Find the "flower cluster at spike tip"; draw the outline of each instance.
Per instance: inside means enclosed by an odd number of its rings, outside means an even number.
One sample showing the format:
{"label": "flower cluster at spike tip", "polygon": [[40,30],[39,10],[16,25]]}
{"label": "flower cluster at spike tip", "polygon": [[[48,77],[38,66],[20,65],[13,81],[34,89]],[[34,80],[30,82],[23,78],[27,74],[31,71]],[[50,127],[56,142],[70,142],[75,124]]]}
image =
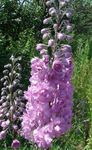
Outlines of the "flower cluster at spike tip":
{"label": "flower cluster at spike tip", "polygon": [[[71,8],[67,9],[63,6],[68,6],[69,0],[57,0],[57,3],[53,0],[48,0],[46,3],[47,7],[48,5],[49,13],[50,17],[45,19],[43,22],[47,26],[48,23],[50,26],[50,28],[45,28],[41,30],[41,33],[43,37],[43,40],[45,40],[45,44],[43,43],[37,44],[37,45],[36,49],[40,52],[41,56],[41,58],[36,57],[31,60],[31,69],[30,86],[29,86],[27,91],[25,91],[24,95],[27,101],[26,108],[26,110],[23,115],[22,128],[22,134],[27,140],[32,141],[38,145],[38,147],[42,148],[47,149],[52,146],[52,141],[54,138],[58,138],[62,135],[66,133],[71,128],[72,124],[72,108],[73,104],[72,100],[73,94],[73,89],[71,81],[72,74],[73,70],[72,53],[72,49],[70,45],[66,44],[62,44],[65,39],[69,44],[71,38],[67,38],[72,36],[70,35],[66,35],[71,32],[70,31],[72,28],[70,21],[69,21],[72,15],[72,11],[69,9]],[[64,28],[67,32],[67,34],[66,34],[62,32],[62,28]],[[53,39],[52,32],[53,30],[54,32],[54,37]],[[51,30],[51,28],[53,24],[53,28]],[[63,20],[63,24],[62,25],[62,20]],[[47,46],[46,44],[47,41]]]}

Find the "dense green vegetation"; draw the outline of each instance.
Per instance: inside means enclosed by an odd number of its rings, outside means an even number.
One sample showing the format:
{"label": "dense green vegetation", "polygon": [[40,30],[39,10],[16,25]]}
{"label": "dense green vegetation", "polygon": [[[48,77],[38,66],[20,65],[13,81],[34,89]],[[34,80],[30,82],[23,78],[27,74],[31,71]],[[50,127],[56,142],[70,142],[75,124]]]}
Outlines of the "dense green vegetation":
{"label": "dense green vegetation", "polygon": [[[73,103],[74,101],[73,114],[73,126],[70,132],[66,135],[57,140],[54,141],[53,146],[50,150],[92,150],[92,8],[91,1],[77,0],[71,0],[71,5],[74,11],[74,14],[72,20],[74,27],[73,31],[74,37],[72,44],[73,49],[74,67],[73,79],[72,80],[74,87],[74,96]],[[2,76],[3,66],[7,63],[11,54],[13,54],[17,56],[21,55],[23,59],[22,58],[23,76],[23,80],[24,88],[26,89],[30,72],[30,59],[39,54],[35,50],[36,43],[42,40],[41,39],[40,31],[43,25],[42,22],[43,18],[47,15],[44,0],[22,0],[24,1],[18,0],[0,0],[0,79]],[[12,138],[9,134],[5,141],[0,141],[0,150],[8,150],[12,149],[9,147]],[[20,150],[33,150],[37,149],[37,148],[23,139],[19,138],[21,142],[21,146]]]}

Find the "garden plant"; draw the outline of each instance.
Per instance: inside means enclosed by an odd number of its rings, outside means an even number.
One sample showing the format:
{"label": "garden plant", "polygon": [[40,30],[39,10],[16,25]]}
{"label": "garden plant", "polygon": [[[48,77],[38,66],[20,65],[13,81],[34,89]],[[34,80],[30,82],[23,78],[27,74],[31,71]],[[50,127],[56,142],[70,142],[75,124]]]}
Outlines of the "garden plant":
{"label": "garden plant", "polygon": [[0,0],[0,150],[10,150],[14,149],[25,150],[92,150],[92,33],[91,29],[92,23],[92,6],[91,1],[80,0]]}

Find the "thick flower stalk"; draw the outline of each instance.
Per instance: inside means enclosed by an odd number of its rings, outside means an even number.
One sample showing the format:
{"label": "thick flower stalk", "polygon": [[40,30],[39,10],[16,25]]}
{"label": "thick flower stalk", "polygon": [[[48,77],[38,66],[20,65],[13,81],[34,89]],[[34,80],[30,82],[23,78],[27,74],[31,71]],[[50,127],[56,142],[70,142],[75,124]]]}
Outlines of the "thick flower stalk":
{"label": "thick flower stalk", "polygon": [[[31,61],[31,69],[30,86],[29,86],[27,91],[25,91],[24,95],[27,100],[26,109],[26,110],[23,115],[22,129],[22,133],[24,137],[30,141],[32,141],[37,144],[40,148],[48,149],[51,145],[54,138],[58,138],[62,135],[66,133],[71,128],[72,124],[71,125],[72,117],[72,107],[73,103],[72,102],[73,90],[71,82],[71,78],[73,69],[72,56],[72,50],[71,46],[67,44],[62,44],[68,42],[68,43],[72,40],[72,36],[67,34],[72,30],[72,27],[69,21],[72,15],[72,13],[71,9],[67,9],[67,7],[69,0],[49,0],[45,3],[49,8],[49,13],[50,17],[44,19],[43,23],[46,24],[46,28],[42,29],[41,31],[43,38],[43,42],[45,43],[39,43],[36,48],[39,52],[40,50],[41,58],[33,58]],[[47,24],[51,24],[49,28],[47,28]],[[66,31],[65,33],[63,32]]]}
{"label": "thick flower stalk", "polygon": [[20,63],[21,57],[16,58],[12,55],[10,59],[11,63],[8,64],[4,66],[4,70],[3,72],[4,76],[5,77],[1,78],[2,87],[1,91],[0,108],[0,140],[4,139],[8,133],[12,133],[13,136],[16,136],[17,133],[19,133],[20,129],[21,116],[23,112],[25,104],[24,105],[24,100],[23,96],[21,80],[21,68],[22,70]]}

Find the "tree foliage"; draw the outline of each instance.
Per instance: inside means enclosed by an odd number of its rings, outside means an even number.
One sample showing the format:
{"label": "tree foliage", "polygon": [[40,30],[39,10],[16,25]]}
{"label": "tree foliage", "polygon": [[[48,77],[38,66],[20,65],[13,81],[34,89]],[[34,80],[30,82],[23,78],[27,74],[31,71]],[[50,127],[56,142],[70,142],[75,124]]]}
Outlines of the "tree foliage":
{"label": "tree foliage", "polygon": [[92,1],[88,0],[90,1],[88,2],[84,0],[85,1],[81,0],[72,0],[71,3],[74,13],[72,23],[73,21],[75,34],[83,34],[87,36],[87,35],[92,34],[92,28],[91,30],[92,26],[92,6],[90,2]]}

